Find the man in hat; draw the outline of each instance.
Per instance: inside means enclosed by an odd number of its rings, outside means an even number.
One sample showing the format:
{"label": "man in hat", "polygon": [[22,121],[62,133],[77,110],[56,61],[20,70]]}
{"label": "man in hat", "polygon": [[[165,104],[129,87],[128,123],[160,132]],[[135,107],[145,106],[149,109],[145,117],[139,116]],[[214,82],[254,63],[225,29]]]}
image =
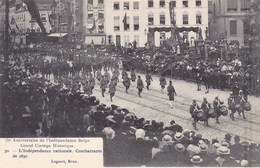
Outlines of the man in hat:
{"label": "man in hat", "polygon": [[221,146],[219,147],[218,147],[217,151],[218,157],[216,159],[217,163],[218,161],[218,166],[223,167],[237,167],[241,166],[236,162],[236,160],[230,157],[230,149],[226,147],[222,146]]}
{"label": "man in hat", "polygon": [[234,121],[235,121],[234,116],[235,111],[236,113],[235,104],[236,104],[235,101],[234,97],[233,92],[231,92],[228,98],[228,107],[231,111],[230,118]]}
{"label": "man in hat", "polygon": [[109,83],[109,87],[110,99],[112,103],[113,101],[113,99],[112,99],[115,94],[116,90],[116,86],[114,82],[111,80],[111,82]]}
{"label": "man in hat", "polygon": [[128,93],[128,90],[130,86],[130,77],[129,79],[128,74],[127,74],[123,76],[123,83],[126,89],[126,93]]}
{"label": "man in hat", "polygon": [[194,120],[192,124],[192,126],[193,126],[196,131],[197,129],[196,124],[199,120],[198,116],[197,118],[197,113],[200,108],[195,99],[193,99],[193,101],[190,107],[190,112],[191,116]]}
{"label": "man in hat", "polygon": [[146,80],[147,86],[146,87],[148,91],[149,89],[150,84],[151,86],[151,82],[152,80],[153,82],[152,77],[150,73],[148,71],[146,75]]}
{"label": "man in hat", "polygon": [[144,85],[140,75],[138,75],[137,84],[138,93],[139,97],[141,97],[141,93],[143,88],[144,88]]}
{"label": "man in hat", "polygon": [[102,93],[103,98],[104,96],[104,94],[106,90],[107,86],[107,82],[104,76],[103,75],[100,82],[100,86]]}
{"label": "man in hat", "polygon": [[209,113],[208,113],[211,106],[210,105],[208,102],[206,96],[205,98],[204,96],[203,101],[201,105],[201,109],[203,110],[205,115],[206,115],[206,120],[204,122],[204,126],[205,124],[208,128],[209,127],[208,120],[210,118]]}
{"label": "man in hat", "polygon": [[214,110],[216,113],[216,123],[219,124],[220,124],[219,119],[220,115],[221,117],[220,107],[221,103],[222,103],[219,98],[217,95],[213,101],[213,106]]}
{"label": "man in hat", "polygon": [[162,75],[161,74],[159,81],[160,81],[161,89],[161,93],[163,93],[163,91],[166,85],[166,78]]}
{"label": "man in hat", "polygon": [[172,80],[171,82],[170,80],[169,85],[167,88],[167,90],[169,98],[169,102],[170,108],[173,108],[172,101],[174,101],[174,96],[177,95],[174,87],[172,84]]}

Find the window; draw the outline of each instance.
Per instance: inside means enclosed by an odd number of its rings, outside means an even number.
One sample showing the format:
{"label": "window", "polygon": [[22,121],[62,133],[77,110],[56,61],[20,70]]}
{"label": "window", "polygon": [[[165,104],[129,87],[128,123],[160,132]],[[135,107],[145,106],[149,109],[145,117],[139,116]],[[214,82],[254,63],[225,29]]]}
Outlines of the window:
{"label": "window", "polygon": [[165,25],[165,14],[160,14],[160,23],[161,25]]}
{"label": "window", "polygon": [[188,7],[188,1],[187,0],[183,0],[183,7]]}
{"label": "window", "polygon": [[196,0],[196,7],[201,7],[201,0]]}
{"label": "window", "polygon": [[230,23],[230,35],[237,35],[237,21],[235,20],[231,20]]}
{"label": "window", "polygon": [[163,39],[164,41],[166,37],[164,32],[160,32],[160,43],[162,43]]}
{"label": "window", "polygon": [[98,19],[104,19],[104,13],[98,13]]}
{"label": "window", "polygon": [[115,16],[114,19],[114,31],[119,31],[120,29],[120,17],[119,16]]}
{"label": "window", "polygon": [[174,1],[176,0],[172,1],[173,5],[173,7],[176,7],[176,1]]}
{"label": "window", "polygon": [[89,14],[88,12],[88,19],[93,19],[94,18],[93,13],[94,12],[90,12]]}
{"label": "window", "polygon": [[251,7],[251,5],[250,0],[240,0],[241,7],[241,11],[249,11]]}
{"label": "window", "polygon": [[183,14],[183,22],[184,26],[185,24],[189,24],[188,21],[188,14]]}
{"label": "window", "polygon": [[202,24],[202,17],[200,12],[197,12],[196,15],[196,24]]}
{"label": "window", "polygon": [[136,41],[136,45],[138,48],[139,44],[139,35],[134,35],[134,41]]}
{"label": "window", "polygon": [[98,28],[98,32],[100,33],[104,33],[104,25],[102,24],[103,25],[99,25]]}
{"label": "window", "polygon": [[153,0],[148,0],[148,7],[153,7]]}
{"label": "window", "polygon": [[124,26],[124,30],[126,31],[130,29],[130,19],[128,15],[126,18],[126,24]]}
{"label": "window", "polygon": [[250,20],[249,19],[245,19],[243,22],[244,30],[244,34],[250,34],[250,30],[251,32],[250,27]]}
{"label": "window", "polygon": [[91,5],[93,5],[93,0],[88,0],[88,4]]}
{"label": "window", "polygon": [[161,4],[159,4],[161,8],[162,7],[165,7],[165,0],[160,0],[160,2],[159,3]]}
{"label": "window", "polygon": [[124,2],[124,8],[125,10],[129,10],[129,2]]}
{"label": "window", "polygon": [[120,8],[119,2],[114,2],[114,10],[119,10]]}
{"label": "window", "polygon": [[139,30],[139,16],[134,16],[133,19],[134,26],[134,30]]}
{"label": "window", "polygon": [[237,0],[228,0],[227,3],[227,11],[237,11],[238,5]]}
{"label": "window", "polygon": [[150,13],[148,15],[148,25],[153,25],[154,24],[154,20],[153,15],[154,14]]}
{"label": "window", "polygon": [[139,2],[133,2],[133,9],[139,9]]}
{"label": "window", "polygon": [[104,3],[103,0],[98,0],[98,4],[103,4]]}
{"label": "window", "polygon": [[130,41],[129,36],[130,35],[125,35],[124,37],[125,47],[127,47]]}

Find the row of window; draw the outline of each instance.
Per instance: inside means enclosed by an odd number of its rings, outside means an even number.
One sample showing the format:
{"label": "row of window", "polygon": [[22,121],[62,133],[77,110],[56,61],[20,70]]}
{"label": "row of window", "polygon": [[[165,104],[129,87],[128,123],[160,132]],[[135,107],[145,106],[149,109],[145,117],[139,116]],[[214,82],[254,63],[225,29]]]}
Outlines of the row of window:
{"label": "row of window", "polygon": [[[147,4],[149,8],[155,7],[154,6],[154,1],[156,2],[157,0],[148,0],[148,4]],[[124,2],[123,5],[123,9],[128,10],[130,9],[130,3],[128,2]],[[120,2],[114,2],[114,10],[120,10]],[[182,2],[182,6],[185,7],[189,7],[189,1],[187,0],[183,0]],[[138,1],[134,1],[133,4],[133,9],[139,9],[139,3]],[[166,5],[166,4],[165,0],[160,0],[159,2],[159,6],[161,7],[165,7]],[[201,7],[201,0],[196,0],[196,7]],[[176,7],[176,1],[172,1],[172,7]]]}
{"label": "row of window", "polygon": [[[93,5],[93,0],[88,0],[88,5]],[[98,4],[103,4],[104,2],[104,0],[98,0]]]}
{"label": "row of window", "polygon": [[[238,11],[238,0],[228,0],[227,3],[227,11]],[[240,2],[240,7],[241,11],[249,11],[251,7],[251,3],[250,0],[239,0]]]}
{"label": "row of window", "polygon": [[[120,31],[120,26],[121,22],[120,20],[120,16],[115,16],[114,19],[114,31]],[[133,19],[133,30],[139,30],[139,16],[134,16]],[[128,15],[126,18],[126,21],[124,25],[124,30],[130,30],[130,18]],[[188,25],[189,23],[189,15],[187,14],[183,14],[182,21],[183,19],[183,25]],[[165,19],[166,21],[165,16],[164,14],[160,14],[159,19],[160,25],[164,25],[166,24]],[[154,18],[153,14],[149,14],[148,17],[148,25],[154,25]],[[202,17],[200,13],[199,12],[196,16],[196,24],[202,24]],[[177,17],[174,17],[174,21],[176,21],[175,18]]]}

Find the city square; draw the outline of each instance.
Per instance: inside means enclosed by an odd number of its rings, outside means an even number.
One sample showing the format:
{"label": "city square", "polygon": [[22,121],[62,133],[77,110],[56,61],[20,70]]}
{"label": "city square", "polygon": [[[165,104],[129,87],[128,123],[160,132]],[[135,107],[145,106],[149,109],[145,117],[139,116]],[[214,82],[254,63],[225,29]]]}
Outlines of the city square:
{"label": "city square", "polygon": [[0,71],[1,87],[1,121],[1,137],[8,138],[90,137],[102,137],[104,144],[104,167],[141,167],[190,167],[194,166],[205,167],[259,167],[260,154],[260,63],[259,51],[260,39],[259,21],[260,1],[256,0],[134,0],[104,0],[2,0],[0,4],[1,36],[1,67]]}

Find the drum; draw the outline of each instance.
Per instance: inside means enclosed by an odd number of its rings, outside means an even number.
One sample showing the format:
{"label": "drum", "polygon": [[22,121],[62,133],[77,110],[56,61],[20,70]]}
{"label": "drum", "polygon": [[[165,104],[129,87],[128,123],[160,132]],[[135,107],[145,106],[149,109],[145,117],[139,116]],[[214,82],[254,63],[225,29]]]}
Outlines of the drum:
{"label": "drum", "polygon": [[204,115],[204,111],[202,110],[198,110],[196,115],[197,115],[198,118],[200,118]]}
{"label": "drum", "polygon": [[210,108],[208,112],[208,113],[211,118],[215,118],[216,117],[216,113],[214,109],[212,108]]}
{"label": "drum", "polygon": [[228,115],[228,110],[226,106],[221,106],[219,110],[220,110],[222,116],[223,115],[224,116]]}
{"label": "drum", "polygon": [[249,102],[245,102],[243,105],[245,110],[248,111],[252,110],[251,109],[251,104]]}
{"label": "drum", "polygon": [[204,114],[198,119],[201,121],[206,121],[208,118],[206,114]]}
{"label": "drum", "polygon": [[237,111],[240,107],[240,104],[235,104],[235,108]]}

